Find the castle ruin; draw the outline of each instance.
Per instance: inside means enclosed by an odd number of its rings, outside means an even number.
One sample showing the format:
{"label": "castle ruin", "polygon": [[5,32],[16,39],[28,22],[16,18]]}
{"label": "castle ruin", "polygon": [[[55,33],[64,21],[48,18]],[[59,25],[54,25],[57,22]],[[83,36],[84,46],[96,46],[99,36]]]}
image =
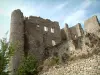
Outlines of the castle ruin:
{"label": "castle ruin", "polygon": [[[15,54],[14,54],[12,62],[13,62],[12,68],[14,73],[17,69],[23,56],[34,55],[40,63],[48,57],[48,53],[46,56],[45,52],[46,48],[51,56],[52,54],[52,52],[58,52],[63,54],[64,50],[64,49],[58,51],[58,49],[55,49],[57,45],[58,45],[65,42],[63,41],[67,41],[69,42],[68,45],[59,45],[61,46],[68,47],[69,50],[79,48],[80,50],[83,46],[81,48],[81,44],[79,38],[84,36],[85,32],[90,33],[92,33],[100,37],[100,25],[98,21],[97,16],[94,16],[87,20],[86,20],[84,24],[85,28],[84,29],[86,30],[83,30],[80,23],[79,23],[72,27],[68,27],[68,24],[65,24],[65,27],[61,29],[60,28],[59,23],[55,21],[52,21],[48,19],[44,19],[40,17],[31,16],[27,17],[24,17],[22,12],[19,9],[15,10],[14,10],[11,15],[11,20],[10,37],[10,42],[13,43],[18,43]],[[78,42],[77,43],[75,42],[78,38]],[[70,46],[72,47],[69,47]],[[61,57],[61,54],[60,55]]]}

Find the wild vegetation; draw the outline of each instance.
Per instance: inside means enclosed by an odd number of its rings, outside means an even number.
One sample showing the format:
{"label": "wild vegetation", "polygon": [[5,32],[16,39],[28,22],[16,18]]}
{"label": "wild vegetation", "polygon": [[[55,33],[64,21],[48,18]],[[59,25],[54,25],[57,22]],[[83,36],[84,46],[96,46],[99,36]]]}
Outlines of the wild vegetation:
{"label": "wild vegetation", "polygon": [[8,69],[9,64],[11,57],[12,55],[13,57],[14,50],[14,46],[13,45],[8,43],[7,40],[7,38],[4,38],[0,40],[0,75],[8,75],[10,71]]}
{"label": "wild vegetation", "polygon": [[24,57],[24,58],[21,64],[18,69],[17,74],[18,75],[38,75],[38,69],[37,71],[38,66],[37,61],[34,57],[34,56],[29,55],[28,57]]}
{"label": "wild vegetation", "polygon": [[[7,42],[7,38],[4,38],[0,40],[0,75],[9,75],[9,72],[11,75],[11,71],[8,69],[12,66],[8,64],[10,63],[11,60],[11,57],[13,57],[15,50],[14,50],[16,46],[15,44],[10,44],[12,43]],[[37,61],[33,56],[27,56],[29,57],[24,57],[22,62],[18,69],[17,74],[18,75],[38,75],[38,71],[37,70],[38,66]]]}

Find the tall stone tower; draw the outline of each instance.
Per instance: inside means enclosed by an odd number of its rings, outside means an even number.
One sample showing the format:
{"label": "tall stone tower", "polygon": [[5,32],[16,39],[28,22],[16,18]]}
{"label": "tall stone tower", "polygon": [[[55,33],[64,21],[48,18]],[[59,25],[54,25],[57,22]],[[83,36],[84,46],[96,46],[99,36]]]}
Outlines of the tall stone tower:
{"label": "tall stone tower", "polygon": [[24,53],[23,50],[24,52],[24,23],[23,25],[24,21],[23,23],[24,19],[23,14],[19,9],[16,10],[14,10],[11,15],[11,22],[10,35],[10,43],[15,44],[16,44],[15,53],[13,57],[12,58],[12,63],[15,63],[11,65],[13,66],[12,67],[13,75],[16,75],[14,74],[17,69],[19,65],[21,60]]}

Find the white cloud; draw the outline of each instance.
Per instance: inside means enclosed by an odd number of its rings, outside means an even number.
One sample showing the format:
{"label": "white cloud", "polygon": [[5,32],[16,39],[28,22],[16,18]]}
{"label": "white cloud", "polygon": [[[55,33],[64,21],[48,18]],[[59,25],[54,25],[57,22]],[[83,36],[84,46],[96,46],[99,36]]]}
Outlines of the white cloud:
{"label": "white cloud", "polygon": [[4,10],[0,8],[0,14],[1,16],[4,12]]}
{"label": "white cloud", "polygon": [[86,0],[81,4],[80,9],[85,9],[89,7],[91,5],[92,1],[90,0]]}
{"label": "white cloud", "polygon": [[48,16],[54,16],[58,13],[61,12],[62,8],[63,10],[65,6],[66,7],[68,4],[68,2],[66,2],[56,5],[52,8],[51,8],[50,12],[52,13]]}
{"label": "white cloud", "polygon": [[68,3],[69,2],[66,2],[58,5],[53,9],[58,10],[59,10],[65,7]]}
{"label": "white cloud", "polygon": [[79,7],[74,9],[74,12],[73,12],[69,15],[66,16],[64,22],[62,23],[68,23],[70,27],[71,26],[72,26],[78,23],[83,23],[83,22],[87,17],[87,12],[89,11],[85,10],[90,6],[92,2],[90,0],[86,0],[80,5],[79,6]]}
{"label": "white cloud", "polygon": [[86,12],[85,10],[79,10],[74,13],[68,16],[67,17],[64,21],[64,23],[67,23],[71,26],[75,25],[75,24],[83,21],[86,17],[85,18]]}
{"label": "white cloud", "polygon": [[[38,16],[43,16],[43,18],[47,18],[54,17],[55,19],[54,15],[62,10],[68,3],[69,2],[65,2],[57,5],[54,5],[50,7],[48,7],[48,5],[42,2],[43,3],[39,4],[38,5],[34,3],[30,5],[29,4],[27,5],[19,5],[12,7],[9,9],[8,13],[5,14],[8,15],[10,17],[11,16],[11,12],[16,9],[21,9],[22,13],[23,11],[24,16],[31,16],[29,15]],[[46,16],[49,15],[49,17]],[[53,8],[53,6],[54,6],[54,7]],[[57,19],[58,19],[58,18],[57,17]]]}

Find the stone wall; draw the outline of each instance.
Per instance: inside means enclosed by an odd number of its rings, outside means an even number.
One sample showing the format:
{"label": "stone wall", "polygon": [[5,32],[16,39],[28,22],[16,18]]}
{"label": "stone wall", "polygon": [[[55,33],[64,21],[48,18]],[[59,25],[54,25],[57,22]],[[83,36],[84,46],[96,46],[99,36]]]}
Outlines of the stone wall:
{"label": "stone wall", "polygon": [[60,43],[61,41],[60,28],[58,22],[53,22],[47,19],[45,19],[38,17],[31,16],[27,19],[26,17],[25,22],[25,38],[26,36],[25,44],[28,44],[24,47],[27,47],[25,49],[26,53],[31,54],[33,55],[34,53],[34,55],[38,60],[42,60],[43,58],[44,49],[48,47],[54,46],[53,45],[53,40],[55,44],[55,45]]}
{"label": "stone wall", "polygon": [[72,39],[70,30],[67,23],[66,25],[65,23],[64,32],[65,30],[66,39],[67,41]]}
{"label": "stone wall", "polygon": [[71,35],[73,40],[77,39],[78,37],[82,36],[84,31],[83,30],[80,23],[76,24],[75,26],[71,27],[70,28]]}
{"label": "stone wall", "polygon": [[10,37],[10,42],[17,45],[16,50],[15,48],[15,53],[13,59],[13,63],[12,61],[13,65],[13,71],[16,71],[18,67],[19,63],[20,65],[21,56],[25,55],[26,56],[32,54],[30,55],[34,55],[39,62],[42,61],[43,61],[44,53],[44,49],[48,47],[51,47],[55,45],[60,43],[61,41],[61,37],[59,23],[55,21],[53,23],[52,21],[48,19],[44,19],[40,17],[31,16],[29,17],[24,17],[22,12],[18,9],[16,11],[15,9],[12,13],[11,18],[11,22]]}
{"label": "stone wall", "polygon": [[99,36],[100,38],[100,26],[97,16],[92,16],[92,17],[85,21],[84,23],[84,27],[85,31],[89,33],[93,33]]}
{"label": "stone wall", "polygon": [[65,27],[62,29],[61,30],[61,36],[62,40],[66,40],[64,39],[69,40],[74,40],[81,36],[83,36],[84,31],[83,30],[80,23],[79,23],[74,26],[69,28],[67,23],[66,25],[65,23]]}
{"label": "stone wall", "polygon": [[[66,63],[66,61],[69,63],[66,68],[62,67],[66,70],[64,72],[60,74],[57,68],[56,72],[58,74],[52,73],[52,75],[62,74],[67,75],[71,74],[72,75],[78,74],[89,75],[96,75],[99,69],[97,67],[96,68],[94,67],[99,65],[98,61],[100,56],[98,55],[91,55],[93,56],[86,59],[79,59],[75,61],[74,62],[76,63],[72,63],[72,61],[68,61],[68,57],[75,58],[79,57],[83,55],[89,55],[87,54],[93,52],[93,50],[99,50],[96,48],[99,48],[100,44],[100,40],[98,37],[98,36],[100,37],[100,29],[97,17],[95,16],[94,16],[86,21],[85,22],[85,34],[80,24],[79,23],[74,26],[69,28],[67,23],[66,25],[65,23],[65,27],[60,30],[59,23],[55,21],[53,23],[52,21],[48,19],[44,19],[40,17],[31,16],[29,17],[24,17],[22,12],[18,9],[12,12],[11,19],[10,39],[10,42],[13,43],[17,44],[15,53],[12,60],[13,64],[12,69],[13,67],[13,72],[16,71],[19,65],[23,55],[27,56],[30,55],[34,55],[38,61],[40,63],[41,63],[46,59],[52,56],[56,56],[54,55],[57,54],[60,63]],[[47,75],[51,75],[48,71],[47,74]],[[95,34],[97,35],[94,35]],[[99,41],[99,44],[98,42]],[[92,64],[89,64],[90,63]]]}
{"label": "stone wall", "polygon": [[62,41],[64,40],[68,40],[67,41],[72,39],[69,27],[68,28],[68,24],[65,24],[65,27],[61,29],[61,35]]}
{"label": "stone wall", "polygon": [[[45,47],[52,46],[52,40],[54,40],[56,44],[60,43],[61,40],[60,31],[59,23],[57,22],[53,22],[47,19],[45,19],[38,17],[30,16],[28,20],[25,21],[28,23],[25,24],[26,28],[26,31],[32,34],[29,35],[33,35],[35,39],[41,42],[41,43],[39,44],[44,43]],[[31,28],[31,32],[30,30]]]}

